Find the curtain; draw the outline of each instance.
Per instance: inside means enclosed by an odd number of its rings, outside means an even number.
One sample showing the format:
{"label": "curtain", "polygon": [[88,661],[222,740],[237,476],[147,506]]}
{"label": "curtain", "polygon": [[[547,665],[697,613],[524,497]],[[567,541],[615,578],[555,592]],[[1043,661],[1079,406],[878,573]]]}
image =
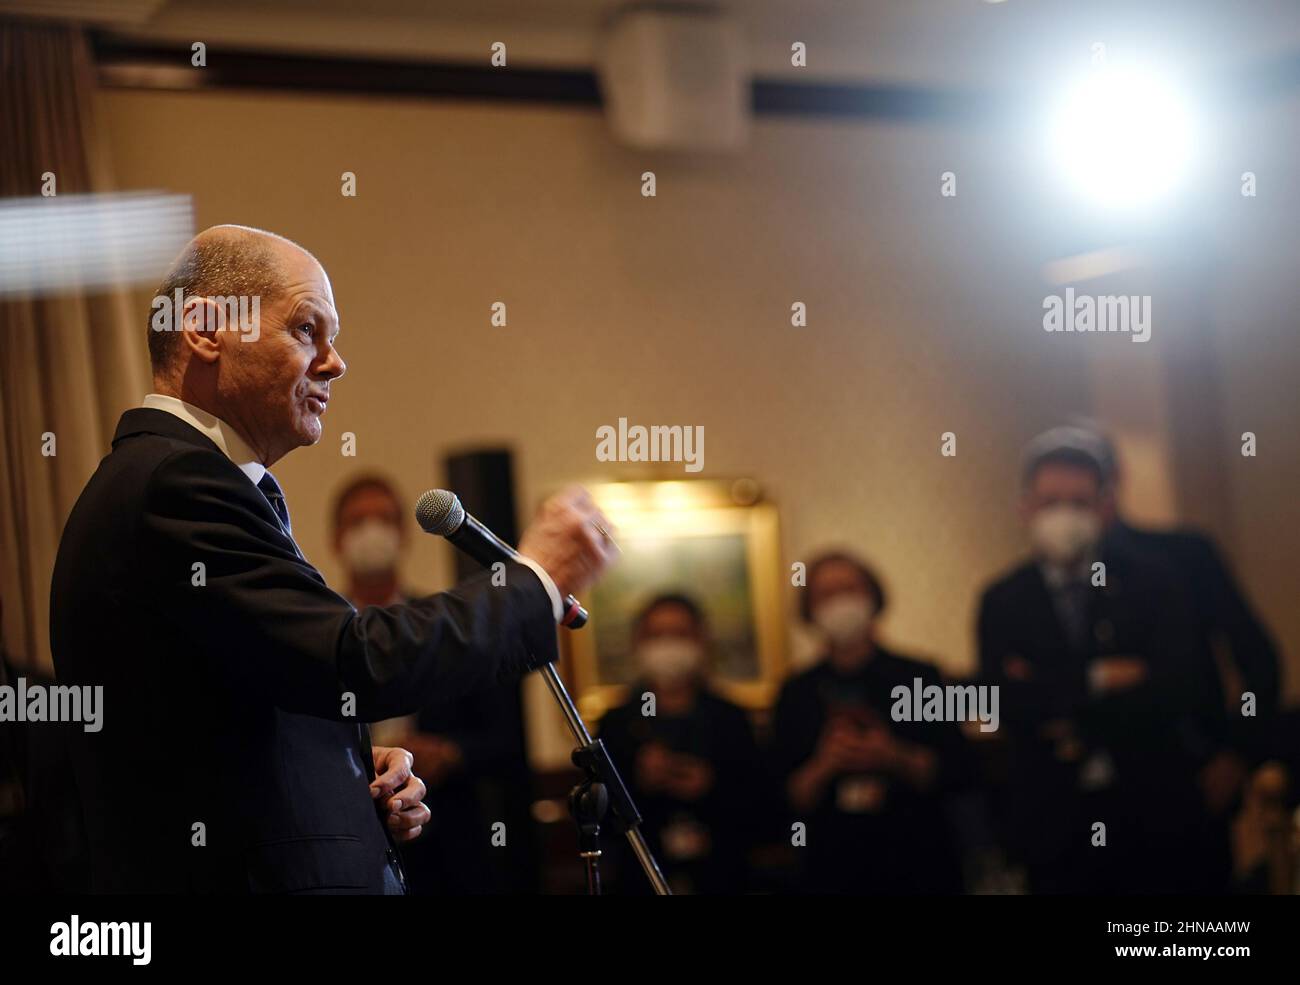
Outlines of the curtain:
{"label": "curtain", "polygon": [[[6,655],[16,667],[51,673],[48,612],[51,573],[63,524],[76,498],[108,447],[118,416],[149,390],[145,312],[134,318],[127,287],[78,291],[74,286],[52,293],[32,291],[0,297],[0,601]],[[44,172],[55,174],[57,195],[108,191],[112,187],[105,146],[97,134],[94,116],[95,70],[87,41],[79,28],[0,20],[0,199],[23,198],[39,202]]]}

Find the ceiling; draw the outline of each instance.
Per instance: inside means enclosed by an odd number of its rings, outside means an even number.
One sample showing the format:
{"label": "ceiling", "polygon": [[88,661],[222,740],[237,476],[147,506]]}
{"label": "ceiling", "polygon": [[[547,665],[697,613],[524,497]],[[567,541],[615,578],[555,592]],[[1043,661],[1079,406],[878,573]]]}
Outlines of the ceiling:
{"label": "ceiling", "polygon": [[[1237,70],[1300,54],[1300,3],[1295,0],[1185,0],[1141,3],[1130,0],[834,0],[739,0],[720,4],[741,26],[754,76],[933,86],[1006,87],[1087,62],[1094,42],[1106,43],[1110,51],[1175,62],[1191,74]],[[67,18],[98,24],[117,36],[141,41],[222,44],[243,48],[415,60],[486,62],[492,42],[506,41],[512,66],[589,67],[599,55],[602,26],[626,3],[617,0],[173,0],[0,0],[0,11]],[[793,40],[807,43],[808,68],[792,68],[789,53]]]}

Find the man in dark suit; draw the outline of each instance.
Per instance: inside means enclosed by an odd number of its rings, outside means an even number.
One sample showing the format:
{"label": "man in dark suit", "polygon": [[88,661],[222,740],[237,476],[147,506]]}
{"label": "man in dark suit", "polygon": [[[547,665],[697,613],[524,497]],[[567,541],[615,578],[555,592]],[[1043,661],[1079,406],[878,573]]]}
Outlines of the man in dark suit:
{"label": "man in dark suit", "polygon": [[[1280,694],[1279,659],[1275,643],[1243,593],[1224,558],[1210,538],[1192,528],[1152,529],[1133,525],[1116,510],[1105,532],[1106,541],[1159,560],[1179,576],[1191,601],[1202,645],[1212,653],[1217,667],[1210,702],[1202,716],[1213,748],[1201,778],[1207,802],[1215,812],[1226,812],[1238,794],[1248,766],[1258,763],[1265,753]],[[1076,440],[1092,441],[1099,452],[1105,482],[1116,491],[1124,475],[1113,443],[1100,431],[1084,425],[1076,425]],[[1252,714],[1243,714],[1243,697],[1247,692],[1254,697]],[[1054,429],[1057,434],[1071,429]]]}
{"label": "man in dark suit", "polygon": [[1011,742],[1012,849],[1026,864],[1033,892],[1178,892],[1216,889],[1209,858],[1213,833],[1194,780],[1204,749],[1197,716],[1209,678],[1208,656],[1197,637],[1194,616],[1179,581],[1155,561],[1102,539],[1110,496],[1097,456],[1075,446],[1032,444],[1024,468],[1022,510],[1030,528],[1035,556],[986,589],[979,614],[979,656],[982,675],[1002,689],[1001,709]]}
{"label": "man in dark suit", "polygon": [[[1219,886],[1227,888],[1233,864],[1228,849],[1230,823],[1241,801],[1249,771],[1269,757],[1280,692],[1279,659],[1274,641],[1252,608],[1218,549],[1208,537],[1193,529],[1150,529],[1136,526],[1121,516],[1117,504],[1103,537],[1110,545],[1157,560],[1180,582],[1191,604],[1200,645],[1211,658],[1204,666],[1210,676],[1201,691],[1204,703],[1197,709],[1198,779],[1204,802],[1219,833],[1214,840]],[[1050,430],[1040,440],[1056,443],[1072,443],[1091,449],[1101,462],[1103,478],[1115,501],[1123,473],[1117,451],[1108,437],[1088,421]]]}
{"label": "man in dark suit", "polygon": [[[405,750],[371,748],[365,723],[412,712],[433,698],[449,699],[514,678],[553,659],[561,598],[597,578],[609,555],[604,520],[581,489],[550,499],[520,543],[526,560],[506,565],[506,579],[473,578],[447,593],[359,612],[331,588],[297,548],[282,492],[268,468],[294,448],[318,442],[331,385],[346,369],[334,345],[339,323],[329,280],[316,258],[286,239],[246,227],[222,226],[204,231],[187,246],[159,290],[148,338],[156,393],[122,416],[109,453],[92,477],[67,520],[54,570],[50,637],[60,683],[104,686],[103,728],[97,733],[74,732],[73,763],[89,835],[93,887],[103,892],[165,891],[403,893],[404,881],[394,842],[417,836],[429,815]],[[253,318],[234,316],[241,298]]]}

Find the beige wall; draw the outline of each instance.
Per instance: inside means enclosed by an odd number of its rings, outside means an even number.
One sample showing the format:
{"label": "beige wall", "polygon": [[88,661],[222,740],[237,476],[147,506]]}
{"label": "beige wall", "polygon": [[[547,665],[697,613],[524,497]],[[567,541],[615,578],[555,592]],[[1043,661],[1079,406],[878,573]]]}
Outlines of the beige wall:
{"label": "beige wall", "polygon": [[[1226,289],[1215,298],[1215,345],[1222,368],[1223,421],[1216,442],[1226,450],[1222,463],[1230,526],[1225,537],[1238,575],[1284,649],[1289,699],[1300,702],[1300,462],[1300,334],[1297,324],[1300,298],[1297,281],[1298,249],[1234,257]],[[1270,222],[1290,222],[1289,238],[1296,240],[1295,208],[1271,211]],[[1241,456],[1242,434],[1249,431],[1257,437],[1257,457]],[[1291,147],[1300,138],[1294,126]],[[1299,100],[1292,113],[1300,113]],[[1298,185],[1292,199],[1300,197]]]}
{"label": "beige wall", "polygon": [[[436,468],[445,452],[487,442],[515,447],[520,491],[527,505],[564,482],[680,475],[678,468],[597,463],[595,428],[626,416],[632,423],[704,425],[706,476],[754,476],[781,508],[786,565],[826,543],[857,547],[879,565],[894,593],[887,636],[957,672],[972,666],[971,624],[978,588],[1022,550],[1013,504],[1016,455],[1022,440],[1070,412],[1096,412],[1086,356],[1041,331],[1041,255],[1006,232],[1001,202],[968,192],[994,170],[993,144],[978,133],[853,122],[759,121],[749,153],[717,160],[641,154],[613,147],[596,110],[258,94],[178,94],[108,91],[101,98],[121,187],[191,192],[199,225],[238,221],[279,231],[315,251],[331,273],[343,327],[339,348],[351,366],[326,414],[327,437],[278,466],[303,548],[331,579],[339,573],[325,537],[330,494],[351,472],[371,468],[391,473],[410,497],[442,480]],[[446,585],[451,563],[442,545],[422,536],[408,562],[410,584],[431,589]],[[952,167],[965,183],[957,199],[940,199],[938,175]],[[1160,457],[1169,422],[1137,431]],[[810,326],[792,329],[788,310],[796,299],[808,303]],[[509,327],[490,327],[489,306],[507,302]],[[642,199],[639,175],[655,170],[659,196]],[[339,195],[342,171],[358,174],[358,198]],[[957,458],[939,456],[940,434],[958,435]],[[357,458],[341,457],[339,435],[357,434]],[[1287,600],[1276,590],[1268,597],[1276,616]],[[1272,495],[1264,479],[1245,497]],[[1137,378],[1156,381],[1159,358]]]}

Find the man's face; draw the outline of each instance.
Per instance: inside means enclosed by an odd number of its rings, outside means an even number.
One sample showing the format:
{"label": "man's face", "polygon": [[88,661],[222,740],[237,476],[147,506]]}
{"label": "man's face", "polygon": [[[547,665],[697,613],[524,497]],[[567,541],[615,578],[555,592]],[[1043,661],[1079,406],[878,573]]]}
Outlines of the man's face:
{"label": "man's face", "polygon": [[330,382],[344,374],[346,366],[333,344],[339,328],[331,286],[325,271],[316,261],[286,243],[279,247],[285,285],[283,292],[268,303],[262,303],[260,323],[254,339],[234,332],[224,332],[217,387],[226,417],[244,432],[255,450],[263,455],[268,466],[296,447],[315,444],[323,433],[321,418],[330,394]]}
{"label": "man's face", "polygon": [[681,605],[663,604],[655,607],[648,613],[637,631],[638,641],[663,638],[687,640],[701,642],[703,637],[702,628],[696,623],[692,613]]}
{"label": "man's face", "polygon": [[816,567],[815,573],[806,588],[809,596],[810,611],[814,613],[826,602],[840,596],[859,596],[870,599],[868,587],[864,582],[860,571],[853,565],[844,561],[830,560]]}
{"label": "man's face", "polygon": [[351,492],[340,507],[334,542],[334,547],[352,578],[394,577],[397,571],[404,542],[404,529],[401,521],[399,504],[391,491],[378,485],[362,485]]}
{"label": "man's face", "polygon": [[1076,465],[1051,462],[1042,465],[1036,470],[1025,493],[1023,508],[1029,516],[1049,507],[1065,505],[1088,511],[1099,512],[1102,508],[1102,498],[1098,478],[1092,470]]}
{"label": "man's face", "polygon": [[400,533],[402,526],[398,503],[387,491],[377,486],[361,486],[349,495],[340,508],[337,528],[335,534],[335,548],[339,549],[345,537],[368,522],[387,525]]}
{"label": "man's face", "polygon": [[1071,463],[1045,462],[1036,469],[1022,498],[1021,511],[1028,525],[1036,553],[1045,560],[1056,565],[1069,566],[1081,562],[1096,545],[1101,531],[1113,511],[1112,499],[1093,470]]}
{"label": "man's face", "polygon": [[697,678],[702,671],[705,661],[704,630],[689,610],[680,604],[665,603],[655,606],[642,621],[636,632],[635,655],[640,672],[651,682],[664,685],[683,684]]}
{"label": "man's face", "polygon": [[858,567],[848,561],[832,559],[816,565],[806,587],[812,621],[821,630],[834,650],[842,654],[853,652],[855,665],[863,656],[863,646],[872,636],[877,607],[870,588]]}

